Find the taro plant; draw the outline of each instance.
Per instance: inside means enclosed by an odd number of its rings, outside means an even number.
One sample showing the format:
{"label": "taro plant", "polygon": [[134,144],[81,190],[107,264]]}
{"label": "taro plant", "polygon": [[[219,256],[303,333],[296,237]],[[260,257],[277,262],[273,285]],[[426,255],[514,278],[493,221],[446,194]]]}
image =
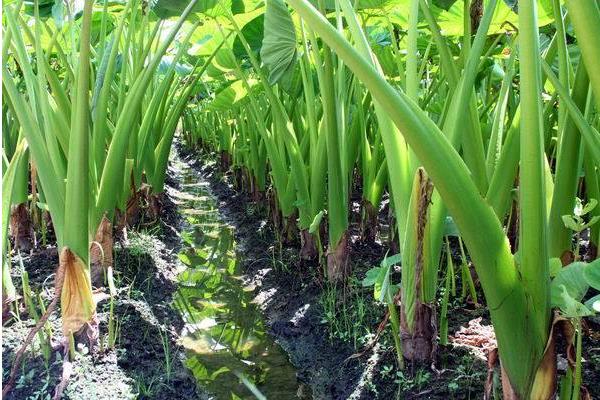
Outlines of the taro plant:
{"label": "taro plant", "polygon": [[[593,200],[598,192],[598,138],[588,88],[593,79],[588,74],[595,51],[586,32],[597,16],[595,5],[567,4],[567,9],[576,8],[573,21],[578,41],[587,42],[582,49],[583,64],[573,57],[567,34],[566,10],[559,3],[523,2],[517,14],[502,1],[474,2],[469,14],[469,2],[450,4],[448,13],[427,0],[370,2],[289,0],[293,15],[282,0],[268,0],[263,16],[259,5],[247,14],[220,13],[212,27],[236,35],[212,65],[217,88],[213,97],[199,104],[193,123],[201,145],[230,154],[238,168],[248,167],[250,179],[271,192],[271,217],[285,240],[295,237],[292,227],[299,227],[303,255],[315,252],[307,250],[322,208],[326,209],[328,279],[340,283],[348,273],[352,196],[356,181],[361,182],[363,236],[375,237],[378,205],[387,186],[402,259],[402,333],[404,356],[415,360],[432,358],[435,348],[437,311],[434,307],[444,226],[449,213],[460,231],[463,286],[477,305],[477,291],[467,261],[469,257],[475,267],[496,330],[507,393],[545,397],[554,379],[550,348],[551,311],[548,258],[571,255],[572,232],[564,225],[563,216],[571,214],[577,194]],[[539,27],[554,22],[548,42],[541,47]],[[597,226],[591,224],[591,249],[598,238]],[[580,193],[580,163],[584,173],[585,193]],[[454,36],[461,36],[457,47]]]}
{"label": "taro plant", "polygon": [[[392,87],[374,67],[368,57],[363,54],[308,2],[303,0],[290,0],[289,4],[299,15],[333,50],[364,85],[393,121],[427,172],[459,229],[475,265],[491,315],[498,343],[503,370],[506,376],[505,395],[512,393],[519,398],[550,398],[553,392],[555,377],[554,363],[551,352],[546,351],[550,333],[550,284],[546,197],[547,161],[543,143],[541,68],[536,3],[531,1],[519,2],[519,17],[520,105],[522,112],[518,130],[520,154],[517,160],[519,164],[519,226],[518,257],[514,256],[498,215],[494,211],[468,165],[434,122],[407,94]],[[385,141],[386,132],[382,131],[390,173],[397,165],[390,164],[391,156],[397,151]],[[353,33],[353,43],[363,40]],[[589,130],[585,133],[592,136],[598,134]]]}
{"label": "taro plant", "polygon": [[[206,66],[200,59],[187,77],[174,79],[173,70],[185,52],[187,41],[197,25],[192,25],[166,74],[155,77],[164,57],[195,4],[193,0],[162,36],[157,35],[164,23],[160,20],[150,21],[146,7],[136,0],[127,1],[113,24],[104,8],[95,6],[93,0],[86,0],[79,20],[74,20],[73,10],[68,11],[69,22],[52,29],[41,16],[36,1],[30,25],[20,10],[23,2],[5,5],[6,36],[3,51],[6,61],[2,67],[4,98],[19,133],[23,138],[13,151],[9,167],[3,177],[3,185],[8,192],[17,188],[18,168],[26,157],[26,147],[37,172],[37,178],[31,182],[34,188],[39,181],[45,207],[49,210],[60,255],[60,264],[56,279],[62,287],[61,302],[63,333],[67,337],[94,323],[95,304],[92,295],[92,277],[89,265],[105,267],[112,252],[112,223],[117,207],[123,211],[129,198],[143,183],[148,182],[156,193],[162,193],[168,154],[176,126],[187,100]],[[3,270],[3,287],[11,292],[10,278],[6,266]],[[100,32],[96,31],[91,19],[99,13],[102,21]],[[160,130],[151,131],[151,126],[157,116],[165,123]],[[3,198],[3,210],[10,205],[11,195]],[[7,238],[3,234],[3,247]]]}

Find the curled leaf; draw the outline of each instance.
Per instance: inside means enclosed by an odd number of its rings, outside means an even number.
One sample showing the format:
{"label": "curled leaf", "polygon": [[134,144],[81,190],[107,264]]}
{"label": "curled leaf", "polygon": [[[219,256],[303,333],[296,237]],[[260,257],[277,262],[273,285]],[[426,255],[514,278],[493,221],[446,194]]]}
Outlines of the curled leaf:
{"label": "curled leaf", "polygon": [[61,267],[65,274],[63,287],[61,295],[61,307],[63,323],[62,329],[65,336],[75,333],[86,323],[90,321],[95,311],[95,305],[92,294],[90,278],[84,262],[67,247],[64,247],[60,253],[59,260]]}

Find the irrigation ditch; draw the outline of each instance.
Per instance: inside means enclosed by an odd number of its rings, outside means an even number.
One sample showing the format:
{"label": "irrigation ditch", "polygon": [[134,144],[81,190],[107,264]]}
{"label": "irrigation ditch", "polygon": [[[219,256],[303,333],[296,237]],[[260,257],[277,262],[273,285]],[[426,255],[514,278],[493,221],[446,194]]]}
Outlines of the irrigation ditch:
{"label": "irrigation ditch", "polygon": [[[115,247],[115,278],[119,289],[115,302],[118,333],[115,349],[79,349],[64,396],[71,399],[116,398],[194,399],[199,398],[253,398],[253,387],[272,399],[350,399],[394,398],[402,391],[404,398],[431,398],[480,396],[486,372],[485,363],[464,349],[440,350],[437,365],[412,368],[402,377],[386,374],[386,369],[395,362],[392,341],[386,332],[375,346],[354,347],[350,341],[332,337],[331,328],[324,319],[324,294],[326,288],[321,275],[301,264],[294,245],[280,247],[264,217],[264,210],[257,209],[247,194],[236,192],[230,182],[231,175],[220,173],[214,160],[202,158],[178,145],[170,161],[167,191],[159,221],[142,219],[135,228],[118,237]],[[63,358],[56,352],[47,365],[36,344],[20,374],[10,399],[44,398],[54,391],[63,371]],[[51,245],[34,250],[30,255],[13,258],[13,278],[19,282],[27,270],[30,288],[47,301],[53,296],[52,274],[58,262],[55,248]],[[3,328],[3,360],[10,360],[34,323],[25,312],[23,320]],[[382,257],[383,248],[362,249],[355,263],[357,277]],[[462,309],[451,322],[456,331],[471,318],[487,317],[481,309]],[[109,303],[105,295],[98,305],[99,332],[106,332],[110,313]],[[367,310],[372,339],[384,315],[383,306]],[[54,341],[60,341],[60,316],[50,317]]]}

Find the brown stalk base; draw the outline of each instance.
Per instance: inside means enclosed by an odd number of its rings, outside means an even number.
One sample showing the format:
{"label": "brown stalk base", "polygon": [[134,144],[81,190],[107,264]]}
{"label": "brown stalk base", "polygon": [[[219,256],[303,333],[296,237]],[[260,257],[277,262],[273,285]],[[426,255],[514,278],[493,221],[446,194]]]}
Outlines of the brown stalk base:
{"label": "brown stalk base", "polygon": [[265,197],[265,193],[259,189],[259,186],[255,177],[253,176],[251,181],[252,183],[251,188],[252,200],[256,203],[261,203],[264,201]]}
{"label": "brown stalk base", "polygon": [[297,213],[295,212],[285,218],[284,224],[282,232],[282,243],[286,245],[293,245],[297,243],[298,236],[299,236],[298,232],[298,228],[296,220],[297,220]]}
{"label": "brown stalk base", "polygon": [[245,175],[246,175],[245,167],[234,166],[233,171],[233,180],[234,188],[237,192],[244,193],[249,193],[249,186]]}
{"label": "brown stalk base", "polygon": [[313,260],[317,258],[319,253],[318,254],[317,244],[314,236],[308,231],[308,230],[304,229],[300,231],[301,246],[300,253],[300,258],[303,260],[309,260],[307,261]]}
{"label": "brown stalk base", "polygon": [[221,151],[220,154],[219,167],[222,172],[228,171],[231,165],[231,158],[230,154],[226,151]]}
{"label": "brown stalk base", "polygon": [[92,286],[101,287],[108,267],[113,265],[113,231],[111,222],[105,215],[101,221],[93,241],[90,247],[90,260],[91,278]]}
{"label": "brown stalk base", "polygon": [[414,323],[412,333],[409,328],[403,306],[401,306],[401,334],[403,355],[405,359],[414,362],[433,362],[437,348],[436,342],[437,332],[436,314],[435,309],[432,305],[422,303],[417,300],[416,305]]}
{"label": "brown stalk base", "polygon": [[344,282],[350,274],[348,237],[348,232],[345,232],[335,248],[332,249],[330,244],[327,254],[327,273],[329,282],[335,284]]}
{"label": "brown stalk base", "polygon": [[378,217],[378,211],[366,198],[363,202],[363,214],[361,230],[361,239],[364,243],[371,244],[375,242],[376,237],[379,230]]}
{"label": "brown stalk base", "polygon": [[278,206],[276,192],[271,188],[267,193],[268,213],[273,225],[274,232],[281,232],[282,228],[282,217]]}
{"label": "brown stalk base", "polygon": [[148,204],[148,211],[151,218],[154,221],[158,219],[161,213],[163,206],[163,199],[164,193],[159,193],[155,194],[149,194],[147,198]]}
{"label": "brown stalk base", "polygon": [[26,252],[32,249],[34,244],[33,235],[33,228],[32,223],[26,203],[20,203],[22,204],[15,205],[11,207],[10,222],[10,232],[14,245],[15,249]]}
{"label": "brown stalk base", "polygon": [[390,208],[388,219],[389,220],[388,244],[390,250],[390,254],[400,254],[400,247],[399,243],[397,226],[395,217]]}

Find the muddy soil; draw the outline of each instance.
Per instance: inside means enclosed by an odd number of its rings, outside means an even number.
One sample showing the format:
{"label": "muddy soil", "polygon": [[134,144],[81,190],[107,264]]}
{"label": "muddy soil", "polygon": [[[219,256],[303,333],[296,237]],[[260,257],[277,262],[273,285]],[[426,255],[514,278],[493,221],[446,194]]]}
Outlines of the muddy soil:
{"label": "muddy soil", "polygon": [[[118,292],[114,307],[118,329],[115,349],[106,349],[110,305],[108,299],[98,303],[97,314],[100,324],[100,341],[104,349],[95,349],[92,354],[86,349],[76,355],[71,376],[63,398],[72,399],[126,399],[141,398],[164,399],[189,399],[208,398],[207,394],[198,389],[194,379],[182,363],[184,355],[177,341],[183,322],[171,304],[175,290],[178,270],[182,265],[174,259],[178,243],[177,228],[179,221],[175,206],[168,198],[164,198],[161,221],[142,220],[135,230],[131,230],[115,244],[115,279]],[[24,366],[8,399],[50,399],[60,379],[62,370],[62,353],[54,352],[47,363],[40,351],[39,342],[36,338],[26,355]],[[33,293],[40,293],[47,305],[53,296],[53,274],[58,262],[56,247],[46,247],[22,258],[22,267],[17,256],[13,257],[13,279],[16,285],[21,285],[21,268],[28,272]],[[7,381],[13,356],[34,323],[22,308],[19,322],[7,322],[2,331],[3,382]],[[55,344],[60,340],[60,317],[55,313],[50,318]]]}
{"label": "muddy soil", "polygon": [[[376,345],[360,357],[348,359],[364,347],[352,345],[350,340],[333,337],[330,327],[325,322],[322,300],[326,287],[322,273],[316,265],[308,265],[298,259],[298,244],[288,246],[276,244],[275,235],[267,219],[266,210],[252,200],[250,196],[234,189],[233,174],[220,172],[214,160],[178,145],[181,156],[198,172],[200,179],[208,180],[211,191],[219,200],[222,217],[235,226],[236,239],[248,282],[256,286],[256,301],[261,305],[271,334],[286,351],[298,372],[299,378],[310,386],[315,399],[483,399],[484,385],[488,374],[486,362],[481,356],[481,350],[451,345],[439,347],[434,365],[408,365],[404,371],[397,371],[393,341],[387,328]],[[589,332],[585,339],[583,372],[584,382],[593,398],[600,395],[600,361],[600,331],[596,322],[588,321]],[[352,245],[353,290],[357,291],[367,270],[379,263],[389,249],[385,243],[365,245],[355,241]],[[480,297],[479,305],[459,300],[450,303],[448,313],[448,333],[452,336],[471,321],[480,318],[483,327],[491,325],[489,314]],[[374,334],[384,314],[384,308],[370,300],[364,321]],[[360,230],[360,215],[354,212],[350,230],[355,237]],[[459,245],[451,240],[451,252],[456,265],[460,264],[461,256]],[[384,236],[388,231],[386,213],[383,209],[378,218]],[[494,378],[499,386],[499,372],[497,367]],[[347,293],[348,299],[357,293]],[[456,291],[462,291],[459,283]]]}
{"label": "muddy soil", "polygon": [[[220,173],[216,164],[209,159],[199,160],[198,154],[179,147],[180,155],[198,172],[200,179],[208,180],[212,192],[219,200],[222,217],[235,227],[236,239],[248,282],[256,286],[256,301],[261,305],[271,334],[286,351],[298,372],[299,378],[310,386],[315,399],[372,399],[415,398],[446,399],[481,398],[487,371],[485,362],[476,358],[466,350],[449,347],[440,349],[435,366],[410,366],[399,376],[396,370],[395,352],[391,336],[386,332],[375,347],[360,357],[349,358],[358,351],[350,341],[332,337],[329,327],[324,320],[322,298],[326,286],[319,266],[306,264],[298,260],[298,246],[279,246],[275,240],[275,235],[266,219],[266,213],[247,195],[234,190],[231,175]],[[359,280],[364,278],[366,271],[380,262],[388,248],[375,244],[367,246],[355,243],[352,250],[353,278]],[[452,309],[449,326],[452,332],[471,319],[484,315],[483,309],[460,311]],[[375,332],[384,315],[384,307],[371,301],[366,314],[366,322]],[[350,228],[356,233],[359,228],[356,222]]]}
{"label": "muddy soil", "polygon": [[[375,346],[359,357],[349,358],[365,347],[384,315],[384,306],[366,300],[360,327],[370,328],[364,342],[354,343],[349,337],[339,338],[327,322],[323,298],[328,288],[319,267],[299,262],[297,246],[280,246],[267,220],[266,211],[251,201],[249,195],[234,191],[231,175],[218,172],[215,162],[179,147],[180,155],[196,170],[199,180],[208,181],[211,192],[218,200],[221,217],[235,227],[236,250],[245,275],[244,284],[255,286],[255,301],[261,308],[270,334],[287,353],[298,374],[298,380],[306,385],[300,387],[297,398],[332,399],[481,399],[487,372],[486,364],[468,349],[449,346],[439,348],[435,365],[410,365],[403,371],[397,371],[392,339],[387,328]],[[197,387],[195,380],[183,365],[185,354],[178,344],[178,336],[183,325],[180,315],[172,307],[172,298],[182,266],[176,257],[181,241],[179,234],[182,222],[172,201],[165,196],[160,221],[143,220],[134,232],[115,246],[115,270],[119,295],[115,304],[120,328],[116,349],[78,357],[64,398],[73,399],[125,399],[129,398],[180,399],[211,398]],[[37,344],[33,351],[29,353],[11,399],[48,399],[60,379],[62,364],[60,355],[54,354],[47,366]],[[360,281],[371,267],[378,264],[388,250],[387,246],[352,244],[353,289],[341,296],[350,304],[361,298],[372,298],[372,288],[361,288]],[[57,264],[56,249],[50,247],[23,258],[23,266],[28,272],[34,293],[41,292],[47,305],[53,293],[52,279],[47,279]],[[585,340],[584,380],[594,397],[600,396],[600,360],[600,336],[597,323],[589,322],[591,333]],[[4,326],[2,339],[3,381],[7,379],[10,361],[33,323],[22,311],[22,321]],[[449,311],[449,334],[453,334],[471,320],[482,317],[482,324],[489,324],[489,315],[484,309],[456,301]],[[109,304],[106,300],[97,306],[102,339],[106,340]],[[60,330],[60,320],[55,314],[50,320],[57,341]],[[13,258],[14,283],[20,285],[20,264]],[[351,228],[355,234],[358,230],[358,219],[355,214]],[[173,187],[179,184],[171,179],[167,183]],[[385,217],[379,219],[385,230]]]}

